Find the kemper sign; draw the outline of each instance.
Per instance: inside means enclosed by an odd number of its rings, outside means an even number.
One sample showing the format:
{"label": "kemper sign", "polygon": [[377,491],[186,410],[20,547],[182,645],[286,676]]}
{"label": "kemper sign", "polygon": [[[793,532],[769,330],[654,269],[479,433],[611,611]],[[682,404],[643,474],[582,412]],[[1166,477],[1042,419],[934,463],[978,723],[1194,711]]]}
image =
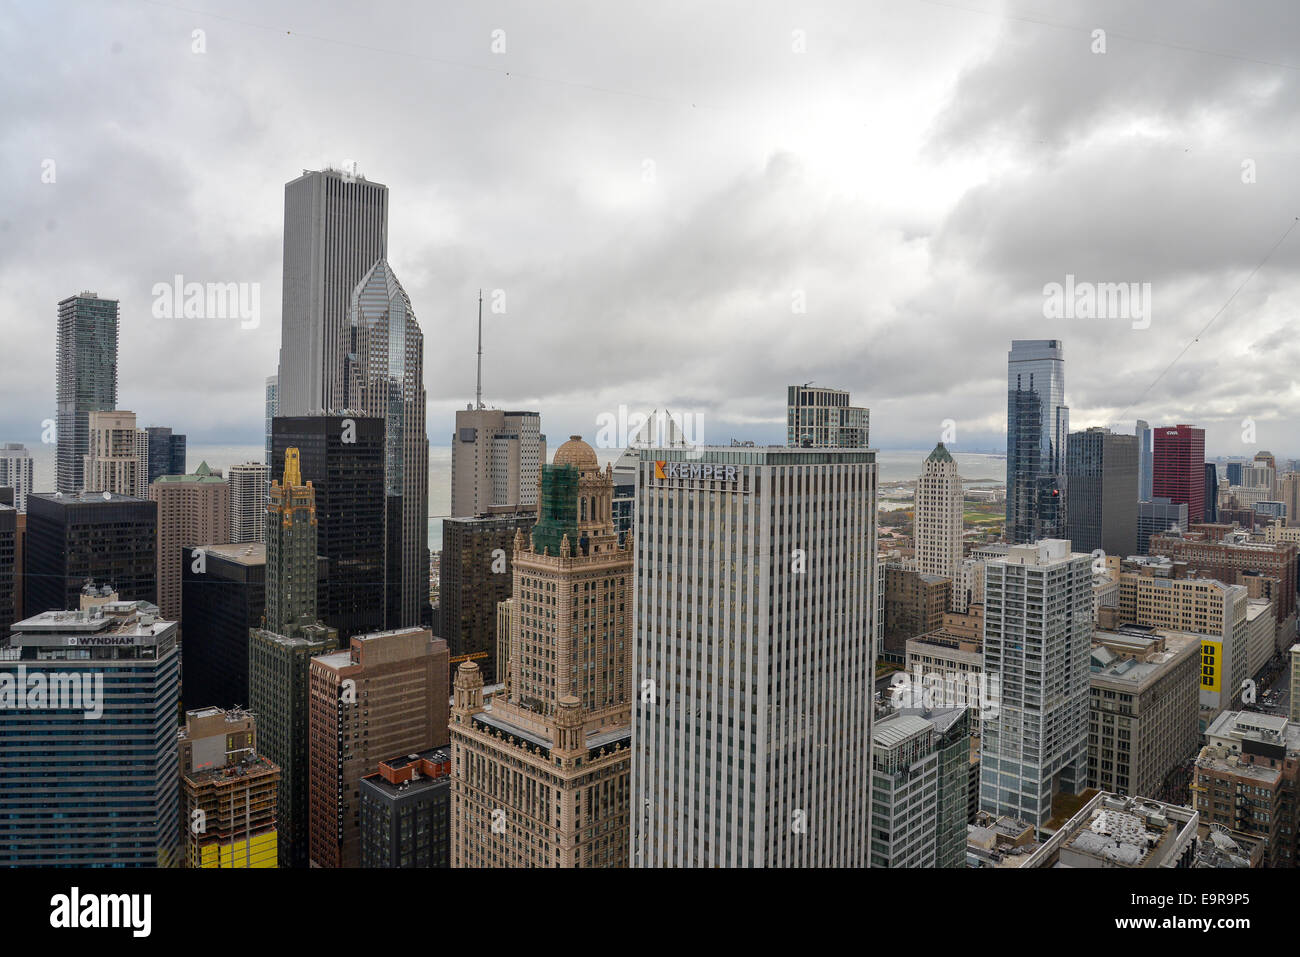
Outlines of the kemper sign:
{"label": "kemper sign", "polygon": [[737,479],[738,467],[734,465],[720,465],[680,462],[670,462],[663,460],[655,460],[655,479],[686,478],[733,482]]}

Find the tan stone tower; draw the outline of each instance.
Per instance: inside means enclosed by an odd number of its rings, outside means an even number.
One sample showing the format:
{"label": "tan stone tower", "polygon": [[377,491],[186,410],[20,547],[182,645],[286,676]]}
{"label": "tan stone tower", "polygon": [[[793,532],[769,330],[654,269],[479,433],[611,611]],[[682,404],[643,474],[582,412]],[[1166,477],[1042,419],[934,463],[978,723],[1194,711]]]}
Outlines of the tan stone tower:
{"label": "tan stone tower", "polygon": [[506,661],[501,663],[506,688],[489,702],[484,702],[481,673],[471,661],[457,671],[450,729],[452,745],[452,867],[628,867],[629,754],[632,683],[630,616],[631,611],[632,535],[620,546],[613,520],[613,472],[608,465],[602,472],[592,448],[575,435],[556,451],[553,464],[539,470],[539,519],[528,542],[517,532],[514,549],[513,610]]}

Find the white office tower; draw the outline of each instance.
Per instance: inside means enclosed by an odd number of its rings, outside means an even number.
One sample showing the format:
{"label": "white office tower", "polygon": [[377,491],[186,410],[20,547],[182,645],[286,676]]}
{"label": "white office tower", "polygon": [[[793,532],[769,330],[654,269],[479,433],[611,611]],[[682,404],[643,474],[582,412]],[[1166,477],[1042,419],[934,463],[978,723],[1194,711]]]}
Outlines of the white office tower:
{"label": "white office tower", "polygon": [[262,463],[249,462],[231,466],[227,474],[230,490],[230,518],[229,541],[233,543],[251,543],[264,541],[266,516],[265,489],[269,472],[268,466]]}
{"label": "white office tower", "polygon": [[968,614],[971,604],[983,603],[984,587],[984,559],[966,558],[956,568],[952,586],[949,606],[951,611]]}
{"label": "white office tower", "polygon": [[279,416],[299,416],[346,407],[342,401],[344,368],[350,349],[349,309],[353,292],[377,261],[386,258],[388,188],[345,170],[308,171],[285,186],[281,344],[276,398]]}
{"label": "white office tower", "polygon": [[874,451],[752,447],[641,450],[635,511],[634,682],[640,691],[633,718],[631,855],[635,866],[762,867],[866,866],[869,857],[876,561],[877,466]]}
{"label": "white office tower", "polygon": [[25,512],[27,495],[33,491],[34,459],[22,443],[5,443],[0,449],[0,487],[9,487],[14,489],[14,507],[21,512]]}
{"label": "white office tower", "polygon": [[264,504],[269,502],[269,495],[271,480],[269,472],[272,462],[272,448],[273,420],[279,414],[278,407],[278,376],[268,376],[265,381],[265,405],[264,410],[265,432],[264,463],[268,468]]}
{"label": "white office tower", "polygon": [[456,432],[452,439],[452,517],[477,517],[495,510],[536,509],[539,471],[546,457],[545,436],[540,433],[540,413],[527,411],[507,411],[470,406],[455,413]]}
{"label": "white office tower", "polygon": [[991,686],[1001,690],[995,713],[982,722],[980,808],[994,814],[1020,818],[1040,829],[1051,817],[1052,799],[1058,793],[1078,794],[1087,786],[1091,638],[1093,629],[1091,556],[1072,552],[1067,540],[1047,539],[1031,544],[1010,546],[1006,556],[987,561],[985,569],[984,669]]}
{"label": "white office tower", "polygon": [[925,461],[918,479],[915,497],[915,557],[918,571],[954,580],[962,560],[964,501],[962,484],[955,461],[943,444],[939,443]]}

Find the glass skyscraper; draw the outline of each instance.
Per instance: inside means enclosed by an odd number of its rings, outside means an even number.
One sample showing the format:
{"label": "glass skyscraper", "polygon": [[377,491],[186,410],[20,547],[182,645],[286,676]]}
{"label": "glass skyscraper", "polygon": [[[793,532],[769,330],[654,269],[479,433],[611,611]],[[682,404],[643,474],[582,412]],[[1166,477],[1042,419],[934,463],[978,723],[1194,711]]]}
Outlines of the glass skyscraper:
{"label": "glass skyscraper", "polygon": [[1148,422],[1139,419],[1136,424],[1136,433],[1138,440],[1138,493],[1139,501],[1151,501],[1153,494],[1153,441],[1151,429]]}
{"label": "glass skyscraper", "polygon": [[387,262],[377,261],[353,292],[350,308],[350,344],[345,366],[343,407],[352,412],[385,419],[384,477],[385,505],[386,627],[391,629],[419,625],[422,609],[429,604],[428,539],[428,441],[425,423],[426,395],[423,380],[423,336],[408,296]]}
{"label": "glass skyscraper", "polygon": [[1013,340],[1008,357],[1008,405],[1006,538],[1012,545],[1066,536],[1066,450],[1069,428],[1068,408],[1064,402],[1064,368],[1063,345],[1060,340]]}
{"label": "glass skyscraper", "polygon": [[84,292],[59,302],[56,359],[57,452],[56,489],[67,494],[81,491],[83,487],[84,458],[89,446],[89,412],[116,410],[119,307],[118,300],[99,298],[94,292]]}

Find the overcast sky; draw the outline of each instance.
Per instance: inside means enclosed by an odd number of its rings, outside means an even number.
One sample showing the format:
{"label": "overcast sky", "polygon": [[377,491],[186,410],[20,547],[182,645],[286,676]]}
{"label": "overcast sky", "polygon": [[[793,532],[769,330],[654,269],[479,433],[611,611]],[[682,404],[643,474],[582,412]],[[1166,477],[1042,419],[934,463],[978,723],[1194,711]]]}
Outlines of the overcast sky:
{"label": "overcast sky", "polygon": [[[347,164],[390,188],[390,258],[423,327],[430,441],[448,444],[454,411],[473,398],[476,290],[504,292],[504,314],[485,309],[484,399],[495,406],[538,409],[553,446],[572,432],[594,438],[599,414],[661,407],[702,416],[704,441],[784,441],[785,386],[806,381],[847,389],[870,410],[873,446],[929,448],[952,418],[960,451],[1002,449],[1005,439],[1007,349],[1012,338],[1062,338],[1072,426],[1189,422],[1208,428],[1210,454],[1299,453],[1296,322],[1300,228],[1277,245],[1300,213],[1300,3],[847,0],[837,3],[699,2],[474,3],[4,0],[0,25],[5,94],[0,99],[0,440],[39,441],[42,420],[53,417],[56,301],[87,288],[121,300],[119,406],[205,442],[260,442],[264,377],[274,373],[280,338],[283,185],[305,170]],[[181,274],[186,281],[260,284],[260,320],[155,318],[153,286]],[[1075,282],[1150,284],[1149,318],[1046,318],[1044,286]],[[1192,340],[1245,282],[1203,337]]]}

